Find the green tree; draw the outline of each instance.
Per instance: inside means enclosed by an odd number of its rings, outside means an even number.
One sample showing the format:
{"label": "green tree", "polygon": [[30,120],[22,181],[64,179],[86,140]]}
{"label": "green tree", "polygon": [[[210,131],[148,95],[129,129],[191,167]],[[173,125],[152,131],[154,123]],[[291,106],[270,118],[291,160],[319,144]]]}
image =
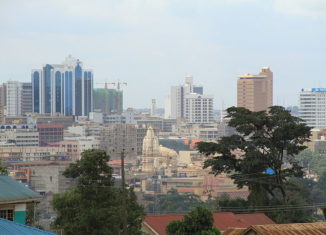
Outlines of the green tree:
{"label": "green tree", "polygon": [[8,175],[9,173],[7,167],[5,166],[0,162],[0,175]]}
{"label": "green tree", "polygon": [[[252,198],[255,197],[254,201],[256,205],[264,205],[271,198],[275,198],[278,191],[280,192],[284,202],[286,195],[285,184],[289,176],[302,177],[303,173],[302,168],[293,157],[306,148],[302,143],[309,141],[310,133],[310,128],[299,118],[292,116],[290,112],[279,106],[271,106],[268,111],[253,112],[245,108],[237,107],[232,107],[227,109],[228,114],[227,117],[230,118],[229,126],[234,127],[238,133],[231,136],[221,137],[217,143],[205,142],[198,143],[198,150],[208,156],[214,155],[216,156],[205,161],[204,167],[211,167],[213,171],[216,175],[222,173],[233,173],[231,177],[240,189],[241,187],[248,186]],[[273,170],[274,174],[267,175],[265,170],[269,168]]]}
{"label": "green tree", "polygon": [[322,154],[314,152],[308,149],[305,149],[305,150],[301,152],[297,155],[295,156],[296,160],[300,163],[301,166],[312,172],[314,172],[320,175],[325,171],[326,171],[326,154]]}
{"label": "green tree", "polygon": [[112,168],[108,166],[109,156],[102,150],[88,150],[82,153],[82,158],[75,163],[71,164],[64,172],[64,176],[77,179],[77,186],[70,189],[63,194],[55,195],[52,203],[58,214],[53,224],[56,229],[63,229],[66,234],[90,234],[94,235],[107,234],[122,234],[123,227],[121,218],[124,214],[121,209],[121,203],[122,193],[125,193],[126,201],[128,228],[128,234],[140,234],[141,224],[144,213],[143,208],[137,204],[135,195],[133,190],[122,190],[114,187],[114,180],[112,177]]}
{"label": "green tree", "polygon": [[167,226],[166,230],[168,235],[221,235],[220,230],[213,226],[214,219],[211,211],[203,207],[199,206],[198,206],[187,215],[185,215],[182,221],[173,221]]}
{"label": "green tree", "polygon": [[197,195],[192,193],[179,194],[176,189],[172,189],[166,194],[161,194],[157,196],[157,197],[153,203],[149,205],[148,210],[150,212],[157,214],[157,213],[161,214],[172,213],[170,212],[177,213],[184,213],[189,211],[193,209],[197,206],[205,204],[199,199],[201,198]]}

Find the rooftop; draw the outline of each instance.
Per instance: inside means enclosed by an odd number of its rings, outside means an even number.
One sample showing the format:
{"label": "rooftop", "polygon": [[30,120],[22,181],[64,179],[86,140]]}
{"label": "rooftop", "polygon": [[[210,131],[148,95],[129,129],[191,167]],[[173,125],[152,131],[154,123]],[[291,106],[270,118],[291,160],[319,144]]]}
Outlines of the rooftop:
{"label": "rooftop", "polygon": [[270,235],[280,235],[278,234],[287,235],[293,235],[297,234],[304,235],[309,235],[314,234],[319,235],[326,234],[326,222],[316,222],[314,223],[307,223],[285,224],[277,224],[257,225],[253,225],[247,228],[237,229],[231,228],[224,232],[223,235],[245,235],[249,234]]}
{"label": "rooftop", "polygon": [[47,232],[42,230],[31,227],[22,224],[16,223],[5,219],[1,219],[0,217],[0,234],[17,235],[22,235],[20,234],[29,235],[56,235],[53,233]]}
{"label": "rooftop", "polygon": [[[275,224],[275,222],[262,213],[252,214],[235,214],[231,212],[222,212],[220,213],[213,213],[214,221],[214,225],[218,228],[223,231],[229,228],[246,228],[252,225]],[[164,235],[166,234],[165,230],[167,225],[172,221],[177,220],[182,220],[185,215],[178,214],[173,215],[158,215],[146,216],[144,222],[154,230],[160,235]]]}
{"label": "rooftop", "polygon": [[24,186],[24,185],[18,182],[11,177],[6,175],[0,175],[0,190],[1,188],[0,195],[0,204],[16,202],[22,202],[40,200],[41,196],[37,193]]}

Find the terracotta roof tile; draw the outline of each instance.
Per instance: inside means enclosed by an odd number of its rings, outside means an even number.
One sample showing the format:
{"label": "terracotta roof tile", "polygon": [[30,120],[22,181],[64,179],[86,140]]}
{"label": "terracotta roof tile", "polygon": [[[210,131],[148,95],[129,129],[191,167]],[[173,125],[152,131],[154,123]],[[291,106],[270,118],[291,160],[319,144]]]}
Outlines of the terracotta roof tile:
{"label": "terracotta roof tile", "polygon": [[[218,228],[223,231],[229,228],[246,228],[252,225],[267,224],[274,224],[276,223],[263,214],[243,214],[239,215],[231,212],[222,212],[220,213],[213,213],[214,221],[214,225]],[[184,215],[177,214],[179,215],[154,215],[145,217],[145,223],[149,225],[153,229],[160,235],[166,235],[165,228],[170,222],[174,220],[182,220]]]}

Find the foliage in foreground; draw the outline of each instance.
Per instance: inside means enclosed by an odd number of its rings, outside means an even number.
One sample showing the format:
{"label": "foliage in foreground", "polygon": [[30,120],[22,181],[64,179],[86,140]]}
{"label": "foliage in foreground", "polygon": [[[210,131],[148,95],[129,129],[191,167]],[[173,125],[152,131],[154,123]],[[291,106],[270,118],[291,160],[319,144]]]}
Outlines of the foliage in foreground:
{"label": "foliage in foreground", "polygon": [[196,235],[221,235],[220,230],[213,226],[213,221],[214,223],[212,212],[209,210],[203,207],[198,206],[187,215],[185,215],[183,220],[181,221],[173,221],[168,225],[166,229],[167,235],[187,235],[191,234]]}
{"label": "foliage in foreground", "polygon": [[77,179],[77,186],[72,188],[64,193],[55,196],[52,203],[58,215],[53,224],[56,229],[63,229],[66,235],[73,234],[87,235],[90,234],[113,234],[122,234],[123,227],[121,218],[124,216],[121,199],[123,196],[123,192],[126,198],[127,218],[127,222],[128,234],[136,235],[140,233],[141,225],[144,214],[143,208],[137,204],[135,195],[132,189],[128,190],[122,190],[114,187],[114,180],[112,177],[112,168],[108,166],[109,156],[102,150],[88,150],[82,153],[82,159],[70,165],[64,172],[64,176]]}
{"label": "foliage in foreground", "polygon": [[[240,188],[247,186],[252,197],[255,197],[256,206],[269,204],[268,201],[279,198],[279,194],[284,204],[286,201],[286,184],[289,177],[303,177],[303,172],[302,168],[295,159],[295,155],[305,149],[304,142],[309,141],[310,133],[310,128],[298,118],[293,116],[281,106],[273,106],[267,111],[253,112],[245,108],[237,107],[232,107],[227,109],[228,114],[227,117],[230,118],[229,126],[234,127],[238,133],[231,136],[221,137],[218,143],[202,142],[198,143],[198,148],[200,152],[208,155],[219,155],[205,161],[205,167],[211,167],[213,173],[217,174],[226,173],[232,173],[231,177],[238,186]],[[266,174],[266,169],[270,169],[275,173],[271,174]]]}
{"label": "foliage in foreground", "polygon": [[8,175],[9,172],[8,171],[7,167],[5,166],[0,162],[0,175]]}

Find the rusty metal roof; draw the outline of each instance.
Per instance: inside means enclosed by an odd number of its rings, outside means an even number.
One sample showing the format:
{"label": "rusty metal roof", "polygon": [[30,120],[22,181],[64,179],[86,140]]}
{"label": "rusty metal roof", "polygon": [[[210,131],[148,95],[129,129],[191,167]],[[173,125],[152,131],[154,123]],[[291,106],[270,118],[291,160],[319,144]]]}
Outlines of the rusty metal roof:
{"label": "rusty metal roof", "polygon": [[264,235],[325,235],[326,233],[326,222],[317,222],[315,223],[307,223],[285,224],[275,224],[259,225],[255,225],[251,226],[246,229],[234,229],[234,228],[226,230],[223,234],[224,235],[245,235],[249,234]]}

